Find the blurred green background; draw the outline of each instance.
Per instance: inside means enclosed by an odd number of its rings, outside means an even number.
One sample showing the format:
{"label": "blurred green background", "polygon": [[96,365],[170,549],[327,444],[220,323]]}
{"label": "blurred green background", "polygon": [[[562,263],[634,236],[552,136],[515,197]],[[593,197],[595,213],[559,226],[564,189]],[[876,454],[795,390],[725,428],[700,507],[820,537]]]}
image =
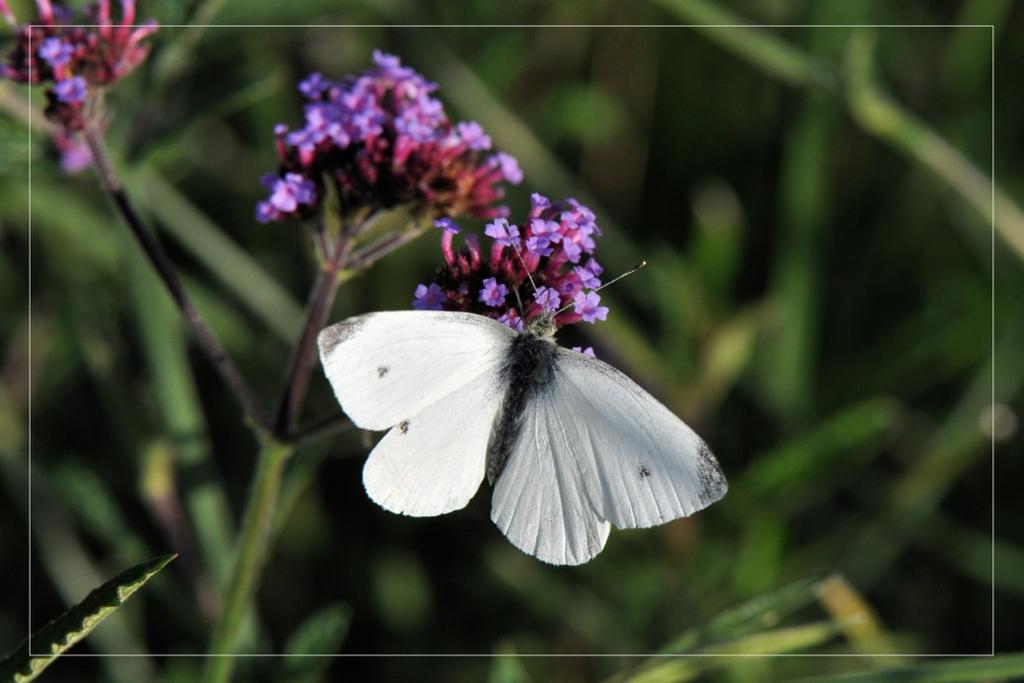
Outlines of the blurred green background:
{"label": "blurred green background", "polygon": [[[515,3],[371,2],[141,2],[139,14],[167,24],[662,24],[994,24],[983,28],[209,28],[165,28],[148,63],[110,95],[111,141],[134,200],[160,236],[209,322],[268,404],[279,387],[313,273],[306,225],[254,223],[260,174],[275,167],[272,126],[302,119],[295,83],[311,70],[335,77],[367,67],[374,47],[395,53],[435,82],[452,118],[476,120],[522,164],[527,180],[507,197],[514,218],[527,211],[529,192],[576,197],[593,208],[605,233],[597,254],[611,274],[645,258],[651,266],[608,292],[609,321],[566,333],[562,343],[587,343],[666,402],[710,442],[732,484],[727,498],[695,517],[648,531],[614,531],[603,554],[580,568],[552,568],[517,552],[489,522],[489,491],[483,490],[464,511],[433,519],[406,519],[378,509],[361,490],[360,469],[371,439],[353,431],[300,451],[289,464],[275,537],[244,646],[251,652],[434,653],[987,653],[1001,651],[1023,650],[1024,566],[1018,424],[1024,368],[1024,221],[1012,198],[1024,197],[1024,96],[1014,79],[1024,51],[1024,8],[1004,0],[910,3],[781,0]],[[26,633],[28,572],[36,627],[127,566],[168,551],[182,556],[74,651],[202,653],[254,464],[256,446],[210,366],[195,348],[90,172],[64,177],[44,136],[31,138],[32,197],[29,205],[25,88],[2,83],[2,345],[0,395],[0,653],[13,649]],[[906,658],[708,658],[670,660],[637,658],[245,659],[236,666],[236,680],[314,681],[353,673],[392,680],[779,680],[927,664]],[[433,232],[342,287],[332,317],[409,306],[413,288],[441,263]],[[194,681],[201,659],[156,657],[61,660],[44,681]],[[337,410],[322,375],[315,373],[306,418]],[[996,118],[997,237],[989,219],[993,104]],[[955,680],[999,678],[993,668]],[[992,517],[996,522],[994,621]],[[32,15],[24,2],[12,4],[21,20]],[[997,89],[991,100],[993,39]],[[30,473],[33,528],[27,530]],[[25,458],[31,412],[32,460]]]}

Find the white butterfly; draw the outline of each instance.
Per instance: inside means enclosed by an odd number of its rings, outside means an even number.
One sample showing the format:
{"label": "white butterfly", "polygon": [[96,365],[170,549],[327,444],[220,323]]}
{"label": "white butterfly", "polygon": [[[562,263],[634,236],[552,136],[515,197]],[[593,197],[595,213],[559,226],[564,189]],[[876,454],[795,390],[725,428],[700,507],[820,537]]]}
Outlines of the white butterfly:
{"label": "white butterfly", "polygon": [[556,345],[550,316],[537,317],[521,334],[488,317],[471,313],[411,310],[360,315],[325,328],[318,337],[321,360],[339,403],[355,425],[368,430],[389,430],[368,456],[362,478],[369,497],[388,511],[414,516],[436,516],[465,507],[486,477],[494,486],[490,518],[517,548],[546,562],[561,565],[582,565],[603,550],[611,525],[621,528],[651,527],[696,512],[721,498],[728,490],[724,476],[704,441],[662,404],[619,371],[604,362]]}

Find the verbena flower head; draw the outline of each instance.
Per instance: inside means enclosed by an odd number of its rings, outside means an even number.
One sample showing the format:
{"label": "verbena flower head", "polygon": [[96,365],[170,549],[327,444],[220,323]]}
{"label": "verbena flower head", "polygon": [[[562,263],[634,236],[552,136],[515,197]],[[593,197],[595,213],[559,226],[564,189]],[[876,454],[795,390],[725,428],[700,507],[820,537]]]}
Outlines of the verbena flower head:
{"label": "verbena flower head", "polygon": [[491,139],[477,122],[451,123],[441,102],[433,95],[438,87],[412,69],[402,65],[398,57],[374,51],[374,66],[360,74],[332,81],[315,72],[297,86],[306,100],[303,126],[294,129],[282,123],[274,129],[280,165],[276,177],[283,179],[299,176],[314,187],[313,201],[283,205],[275,200],[276,190],[256,207],[258,221],[310,217],[324,200],[324,182],[334,183],[344,212],[365,207],[385,209],[401,205],[427,209],[435,216],[467,215],[485,219],[506,215],[507,209],[494,204],[503,197],[502,183],[519,183],[523,176],[515,159],[506,153],[491,153]]}
{"label": "verbena flower head", "polygon": [[520,224],[513,224],[503,217],[496,218],[485,226],[484,234],[492,240],[487,258],[483,257],[476,235],[468,235],[459,250],[454,248],[455,236],[463,230],[447,217],[434,223],[442,231],[441,244],[444,265],[430,283],[417,285],[412,304],[415,309],[469,311],[489,316],[516,330],[523,330],[528,322],[544,314],[555,314],[554,323],[558,327],[582,321],[592,324],[607,318],[608,308],[600,305],[600,296],[593,290],[600,286],[603,269],[594,258],[595,240],[601,233],[591,211],[572,198],[553,203],[541,195],[533,194],[531,211]]}
{"label": "verbena flower head", "polygon": [[86,100],[92,89],[110,86],[126,76],[142,63],[148,55],[151,46],[142,41],[157,29],[157,23],[151,20],[142,26],[135,27],[135,0],[121,0],[120,23],[114,23],[111,13],[111,0],[101,0],[85,9],[85,20],[96,27],[66,25],[73,18],[70,11],[52,5],[50,0],[35,0],[40,18],[34,24],[18,27],[6,0],[0,0],[0,13],[17,31],[16,42],[1,68],[3,77],[22,83],[51,85],[47,91],[47,115],[62,124],[66,131],[79,131],[85,126],[84,113]]}

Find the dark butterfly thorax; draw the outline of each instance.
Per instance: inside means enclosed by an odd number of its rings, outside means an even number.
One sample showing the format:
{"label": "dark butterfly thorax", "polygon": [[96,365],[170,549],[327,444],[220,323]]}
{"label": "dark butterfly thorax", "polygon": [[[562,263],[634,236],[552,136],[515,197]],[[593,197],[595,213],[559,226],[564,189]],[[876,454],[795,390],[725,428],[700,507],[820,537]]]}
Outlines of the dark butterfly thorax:
{"label": "dark butterfly thorax", "polygon": [[555,360],[558,349],[551,335],[552,330],[532,326],[512,339],[500,372],[500,380],[507,388],[501,407],[495,417],[487,449],[487,480],[493,485],[503,470],[520,434],[525,409],[529,401],[552,382],[555,372]]}

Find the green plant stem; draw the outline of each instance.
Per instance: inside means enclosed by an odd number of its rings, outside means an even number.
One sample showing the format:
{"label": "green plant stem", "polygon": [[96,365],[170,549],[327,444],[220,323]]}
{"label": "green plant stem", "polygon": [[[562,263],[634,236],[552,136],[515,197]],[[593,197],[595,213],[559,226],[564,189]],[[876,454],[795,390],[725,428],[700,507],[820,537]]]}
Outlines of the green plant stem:
{"label": "green plant stem", "polygon": [[127,195],[114,166],[101,134],[95,126],[88,126],[83,134],[88,145],[103,188],[110,196],[140,247],[192,331],[195,338],[235,397],[250,424],[258,431],[266,431],[266,419],[255,395],[200,314],[181,282],[169,259],[157,240],[143,223]]}
{"label": "green plant stem", "polygon": [[886,96],[879,88],[874,78],[872,61],[875,39],[874,33],[862,31],[851,37],[846,54],[847,92],[846,97],[852,115],[864,130],[881,139],[931,171],[960,193],[965,200],[987,221],[992,224],[1002,237],[1020,256],[1024,258],[1024,215],[1012,200],[967,158],[910,112]]}
{"label": "green plant stem", "polygon": [[328,437],[341,433],[353,426],[350,420],[341,412],[334,411],[328,415],[312,420],[305,424],[300,425],[289,434],[288,443],[306,446]]}
{"label": "green plant stem", "polygon": [[[1024,259],[1024,213],[1012,199],[970,160],[902,106],[884,95],[870,72],[872,43],[869,35],[862,34],[853,36],[843,68],[823,62],[763,29],[751,27],[740,17],[705,0],[658,0],[659,4],[684,21],[712,25],[695,28],[722,47],[744,59],[757,68],[796,86],[820,88],[839,97],[855,120],[866,132],[885,142],[914,162],[928,169],[952,188],[987,221],[1020,258]],[[845,83],[846,89],[837,87],[837,83]]]}
{"label": "green plant stem", "polygon": [[[280,487],[284,465],[295,448],[290,445],[266,439],[262,444],[255,476],[249,496],[241,531],[234,553],[222,612],[214,630],[209,651],[212,655],[228,655],[233,653],[243,619],[258,585]],[[223,683],[229,680],[234,661],[233,657],[217,656],[208,659],[202,678],[203,683]]]}
{"label": "green plant stem", "polygon": [[659,0],[659,3],[684,20],[696,25],[699,30],[726,49],[740,56],[776,77],[794,85],[815,85],[835,92],[837,84],[836,71],[812,56],[775,37],[767,30],[750,26],[728,10],[705,0]]}

